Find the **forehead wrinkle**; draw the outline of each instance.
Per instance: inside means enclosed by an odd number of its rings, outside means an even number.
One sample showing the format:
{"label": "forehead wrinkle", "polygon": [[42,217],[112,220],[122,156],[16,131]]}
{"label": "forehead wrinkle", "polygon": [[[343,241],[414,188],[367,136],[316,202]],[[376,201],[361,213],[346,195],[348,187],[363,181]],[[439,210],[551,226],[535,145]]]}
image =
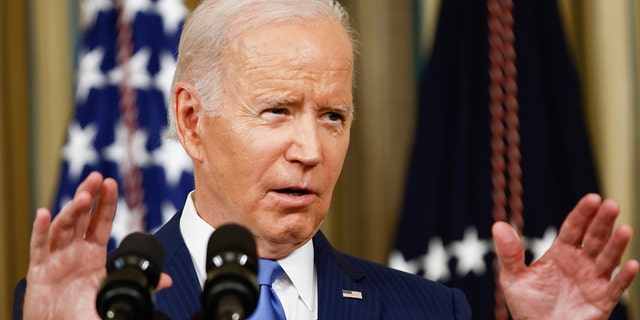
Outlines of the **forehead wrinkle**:
{"label": "forehead wrinkle", "polygon": [[[254,105],[262,103],[279,104],[312,101],[317,96],[329,96],[338,97],[334,93],[340,94],[338,100],[328,101],[315,101],[321,108],[331,108],[338,104],[337,110],[341,110],[343,105],[353,114],[352,82],[353,78],[353,56],[350,50],[347,56],[337,48],[331,48],[321,51],[324,55],[316,56],[318,42],[304,40],[308,45],[295,46],[294,50],[283,50],[279,47],[268,46],[266,40],[254,37],[253,30],[236,38],[230,42],[225,51],[228,58],[226,62],[231,80],[241,90],[249,88],[247,99]],[[343,94],[348,83],[348,95]]]}
{"label": "forehead wrinkle", "polygon": [[270,105],[284,105],[288,104],[295,103],[301,100],[301,99],[287,90],[284,92],[271,90],[267,90],[263,93],[257,92],[254,99],[255,103],[259,105],[263,104]]}
{"label": "forehead wrinkle", "polygon": [[[274,70],[279,70],[282,65],[287,65],[289,71],[297,71],[298,74],[308,72],[301,77],[291,76],[294,78],[321,78],[321,76],[314,77],[312,73],[307,70],[309,66],[315,64],[321,64],[323,68],[321,75],[325,74],[329,75],[332,72],[344,72],[352,74],[353,64],[353,55],[351,54],[347,57],[334,54],[331,50],[327,51],[327,48],[319,47],[316,41],[305,39],[301,40],[307,45],[302,45],[298,41],[295,45],[294,51],[282,50],[254,42],[255,38],[249,32],[249,37],[243,35],[231,42],[225,51],[230,55],[230,59],[229,63],[234,66],[234,69],[249,72],[254,72],[264,68]],[[316,56],[315,52],[321,52],[325,53],[322,60],[306,58]],[[268,72],[266,78],[270,78]],[[290,73],[294,75],[297,73]]]}
{"label": "forehead wrinkle", "polygon": [[[289,80],[294,81],[307,80],[319,82],[326,78],[338,78],[337,74],[344,74],[344,77],[351,78],[352,71],[347,67],[343,67],[347,64],[335,63],[324,61],[322,70],[315,70],[313,62],[303,61],[293,58],[285,60],[275,61],[277,59],[264,59],[264,57],[248,57],[242,60],[237,63],[233,63],[233,68],[237,73],[254,74],[260,75],[259,79],[268,80]],[[285,73],[281,68],[284,64],[288,66]],[[274,57],[282,58],[282,56],[277,54],[273,54]],[[253,60],[260,62],[258,63],[252,63]]]}

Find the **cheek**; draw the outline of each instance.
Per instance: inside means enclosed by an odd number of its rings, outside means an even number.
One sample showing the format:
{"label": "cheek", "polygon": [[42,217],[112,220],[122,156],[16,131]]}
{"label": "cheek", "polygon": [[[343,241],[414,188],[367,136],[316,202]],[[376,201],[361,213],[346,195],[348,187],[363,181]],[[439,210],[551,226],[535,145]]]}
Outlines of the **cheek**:
{"label": "cheek", "polygon": [[276,139],[276,135],[264,132],[255,128],[240,127],[245,130],[239,130],[237,126],[227,131],[232,133],[228,133],[223,140],[216,142],[218,148],[212,148],[209,153],[210,159],[225,178],[230,185],[229,187],[235,190],[242,197],[251,196],[250,190],[255,189],[260,186],[262,181],[267,178],[271,171],[271,167],[277,162],[282,152],[282,140]]}
{"label": "cheek", "polygon": [[237,186],[244,176],[244,178],[251,174],[250,170],[255,159],[251,158],[256,147],[251,138],[251,133],[245,126],[241,126],[226,118],[218,118],[212,120],[206,124],[206,131],[205,138],[203,142],[205,153],[204,163],[210,183],[214,183],[222,186],[225,190],[220,191],[226,193],[232,192],[234,188],[246,186]]}
{"label": "cheek", "polygon": [[348,131],[344,136],[341,136],[334,140],[330,147],[324,152],[328,153],[327,158],[332,163],[328,164],[333,168],[336,176],[336,180],[339,175],[347,155],[350,139]]}
{"label": "cheek", "polygon": [[264,142],[260,140],[259,135],[255,132],[256,130],[246,123],[236,118],[234,119],[222,118],[210,124],[208,128],[213,128],[211,134],[207,135],[209,141],[205,142],[211,145],[209,152],[211,161],[227,162],[230,167],[239,167],[244,165],[248,162],[255,161],[255,155],[265,148]]}

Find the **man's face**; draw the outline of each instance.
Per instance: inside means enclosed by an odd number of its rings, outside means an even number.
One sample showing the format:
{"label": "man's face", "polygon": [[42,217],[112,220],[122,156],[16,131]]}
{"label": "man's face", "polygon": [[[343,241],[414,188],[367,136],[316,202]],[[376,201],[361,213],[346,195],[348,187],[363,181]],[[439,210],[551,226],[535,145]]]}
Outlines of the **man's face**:
{"label": "man's face", "polygon": [[232,221],[249,227],[256,238],[259,256],[267,258],[282,258],[306,242],[316,233],[328,211],[333,190],[339,175],[347,152],[352,118],[352,82],[353,56],[350,41],[339,23],[327,21],[305,26],[285,23],[251,30],[233,40],[226,51],[225,81],[222,104],[214,107],[220,112],[215,116],[203,116],[198,127],[201,137],[199,159],[194,161],[196,173],[196,207],[200,215],[215,227]]}

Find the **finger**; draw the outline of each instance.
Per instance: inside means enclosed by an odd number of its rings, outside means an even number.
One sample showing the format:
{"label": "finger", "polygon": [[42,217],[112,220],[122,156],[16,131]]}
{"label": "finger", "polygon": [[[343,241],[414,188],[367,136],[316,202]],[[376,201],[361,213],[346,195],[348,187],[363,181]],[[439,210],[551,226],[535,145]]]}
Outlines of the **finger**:
{"label": "finger", "polygon": [[628,225],[621,225],[615,232],[604,248],[596,259],[596,271],[599,276],[610,276],[614,269],[617,267],[621,260],[625,250],[632,236],[632,228]]}
{"label": "finger", "polygon": [[82,182],[76,190],[75,196],[77,196],[82,192],[86,192],[90,194],[91,198],[91,207],[89,211],[78,216],[77,220],[74,224],[75,228],[74,227],[73,237],[75,238],[84,239],[90,222],[91,214],[92,209],[95,204],[100,192],[101,186],[104,180],[102,174],[96,171],[89,174]]}
{"label": "finger", "polygon": [[92,215],[86,234],[86,240],[94,242],[102,246],[106,246],[108,244],[117,204],[118,192],[117,182],[111,178],[106,178],[102,184],[101,190]]}
{"label": "finger", "polygon": [[598,194],[588,194],[583,197],[569,214],[562,225],[558,236],[558,240],[567,244],[574,245],[580,245],[582,242],[587,229],[597,212],[602,200]]}
{"label": "finger", "polygon": [[162,274],[161,272],[160,278],[155,290],[156,292],[162,290],[166,289],[172,286],[173,282],[172,283],[172,278],[167,274],[163,272]]}
{"label": "finger", "polygon": [[79,194],[81,192],[85,191],[89,193],[94,196],[98,194],[102,183],[104,179],[101,173],[96,171],[93,171],[83,180],[77,188],[74,196]]}
{"label": "finger", "polygon": [[583,246],[583,253],[593,258],[595,258],[603,249],[609,241],[614,225],[616,219],[619,213],[619,207],[616,202],[609,200],[605,200],[600,207],[591,224],[590,224],[584,237]]}
{"label": "finger", "polygon": [[624,292],[630,285],[636,276],[640,267],[640,266],[637,260],[630,260],[621,267],[620,271],[614,277],[611,281],[610,297],[613,301],[617,301],[621,297]]}
{"label": "finger", "polygon": [[49,237],[49,229],[51,221],[51,215],[49,210],[45,208],[41,208],[37,210],[35,219],[33,224],[32,233],[30,241],[30,260],[29,262],[30,266],[40,264],[48,257],[49,249],[48,239]]}
{"label": "finger", "polygon": [[92,199],[88,192],[84,191],[76,195],[60,212],[56,217],[51,224],[49,239],[51,245],[50,250],[53,251],[64,248],[72,242],[75,231],[75,227],[78,220],[81,215],[89,213],[91,209]]}
{"label": "finger", "polygon": [[76,189],[73,199],[66,204],[60,211],[52,223],[50,235],[51,250],[56,250],[64,247],[70,243],[75,238],[82,239],[86,231],[90,212],[96,195],[98,194],[102,180],[102,175],[97,172],[91,172]]}
{"label": "finger", "polygon": [[496,250],[496,254],[501,264],[501,273],[512,274],[517,274],[526,269],[526,266],[524,260],[524,255],[525,253],[524,248],[518,236],[513,228],[508,224],[504,222],[496,222],[492,228],[492,232]]}

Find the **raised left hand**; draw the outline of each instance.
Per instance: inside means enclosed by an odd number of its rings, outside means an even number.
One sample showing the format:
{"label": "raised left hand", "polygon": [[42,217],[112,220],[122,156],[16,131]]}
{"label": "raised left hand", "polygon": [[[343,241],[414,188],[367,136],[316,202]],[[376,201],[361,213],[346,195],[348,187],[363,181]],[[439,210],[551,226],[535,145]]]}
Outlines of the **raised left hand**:
{"label": "raised left hand", "polygon": [[627,225],[622,225],[612,232],[619,210],[618,204],[612,200],[603,200],[597,194],[589,194],[581,199],[565,220],[557,237],[548,251],[539,259],[526,267],[524,260],[524,248],[518,237],[511,227],[505,222],[497,222],[492,229],[497,255],[501,265],[500,282],[503,289],[511,315],[515,319],[607,319],[625,290],[631,283],[638,272],[639,264],[636,260],[627,261],[612,278],[612,273],[620,263],[623,253],[632,235],[632,228]]}

